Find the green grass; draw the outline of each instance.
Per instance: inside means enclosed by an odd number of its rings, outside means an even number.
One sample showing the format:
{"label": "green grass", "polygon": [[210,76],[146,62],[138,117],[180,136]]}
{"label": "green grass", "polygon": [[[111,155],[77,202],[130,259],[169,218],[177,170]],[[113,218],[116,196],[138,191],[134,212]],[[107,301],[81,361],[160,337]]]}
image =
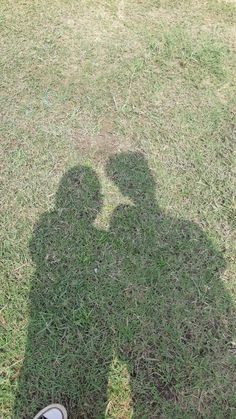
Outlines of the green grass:
{"label": "green grass", "polygon": [[179,1],[95,0],[17,1],[2,0],[0,9],[1,53],[0,99],[1,121],[1,236],[0,362],[1,366],[0,416],[6,418],[32,418],[39,408],[52,401],[65,403],[71,418],[234,418],[236,414],[235,361],[235,246],[234,242],[235,214],[235,135],[235,3],[222,0]]}

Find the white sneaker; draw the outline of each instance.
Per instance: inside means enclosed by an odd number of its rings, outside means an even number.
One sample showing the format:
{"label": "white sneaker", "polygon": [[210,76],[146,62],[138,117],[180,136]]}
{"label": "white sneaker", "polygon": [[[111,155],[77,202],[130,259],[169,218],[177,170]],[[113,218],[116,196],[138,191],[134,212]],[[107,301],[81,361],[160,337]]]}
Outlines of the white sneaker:
{"label": "white sneaker", "polygon": [[40,411],[34,418],[35,419],[67,419],[67,412],[65,408],[62,405],[58,404],[52,404],[48,406]]}

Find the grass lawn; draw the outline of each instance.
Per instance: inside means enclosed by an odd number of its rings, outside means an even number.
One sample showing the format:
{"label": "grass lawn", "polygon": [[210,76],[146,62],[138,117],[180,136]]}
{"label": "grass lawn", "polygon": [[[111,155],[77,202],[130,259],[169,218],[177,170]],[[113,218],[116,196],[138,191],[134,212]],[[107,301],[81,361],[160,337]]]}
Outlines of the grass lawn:
{"label": "grass lawn", "polygon": [[235,134],[236,86],[235,67],[236,8],[234,0],[40,0],[1,0],[0,15],[1,74],[0,85],[1,184],[2,188],[1,212],[0,381],[0,418],[29,419],[41,408],[51,402],[61,402],[67,407],[70,418],[119,418],[236,418],[236,338],[235,331],[236,275],[234,229],[235,225]]}

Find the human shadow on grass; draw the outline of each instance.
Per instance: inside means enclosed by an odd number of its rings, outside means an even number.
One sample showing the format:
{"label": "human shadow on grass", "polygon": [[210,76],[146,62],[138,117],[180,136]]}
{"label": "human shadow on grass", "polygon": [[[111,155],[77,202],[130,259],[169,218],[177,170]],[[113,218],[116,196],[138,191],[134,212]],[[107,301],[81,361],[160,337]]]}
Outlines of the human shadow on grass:
{"label": "human shadow on grass", "polygon": [[[25,359],[19,380],[19,386],[15,409],[15,418],[31,418],[40,407],[52,402],[64,403],[72,419],[105,417],[109,370],[114,354],[128,366],[133,406],[133,417],[146,418],[220,417],[221,413],[230,418],[233,411],[233,375],[230,369],[232,360],[229,350],[232,330],[232,303],[220,280],[220,274],[225,267],[223,258],[200,228],[192,222],[177,219],[167,215],[157,205],[154,180],[143,154],[130,152],[114,155],[107,163],[107,174],[119,188],[121,192],[132,200],[133,205],[120,205],[113,212],[108,232],[96,229],[93,223],[102,206],[102,199],[99,181],[94,171],[85,167],[75,167],[65,174],[60,184],[56,197],[54,210],[42,216],[34,231],[30,246],[32,257],[36,267],[30,295],[30,319]],[[117,417],[127,417],[122,412]]]}

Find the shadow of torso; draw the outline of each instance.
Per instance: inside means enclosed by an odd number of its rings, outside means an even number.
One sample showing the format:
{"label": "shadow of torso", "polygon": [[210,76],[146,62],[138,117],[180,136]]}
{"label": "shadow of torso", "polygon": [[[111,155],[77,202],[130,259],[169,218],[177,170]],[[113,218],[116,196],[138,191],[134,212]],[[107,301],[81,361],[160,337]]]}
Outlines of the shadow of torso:
{"label": "shadow of torso", "polygon": [[230,323],[231,299],[221,282],[221,275],[226,265],[221,254],[215,250],[213,245],[199,226],[192,222],[176,219],[160,212],[154,201],[144,205],[128,206],[123,204],[115,210],[111,221],[110,230],[115,257],[113,261],[116,271],[116,281],[121,285],[116,300],[117,306],[114,310],[119,316],[114,315],[114,327],[119,336],[117,350],[122,358],[126,361],[130,372],[135,417],[145,417],[156,418],[163,413],[163,405],[167,411],[163,417],[174,410],[177,417],[189,416],[200,414],[202,407],[199,401],[199,392],[205,393],[213,415],[215,402],[224,387],[225,393],[221,403],[224,411],[224,398],[231,398],[233,393],[227,385],[226,371],[230,369],[230,355],[227,346],[231,340],[232,327]]}

